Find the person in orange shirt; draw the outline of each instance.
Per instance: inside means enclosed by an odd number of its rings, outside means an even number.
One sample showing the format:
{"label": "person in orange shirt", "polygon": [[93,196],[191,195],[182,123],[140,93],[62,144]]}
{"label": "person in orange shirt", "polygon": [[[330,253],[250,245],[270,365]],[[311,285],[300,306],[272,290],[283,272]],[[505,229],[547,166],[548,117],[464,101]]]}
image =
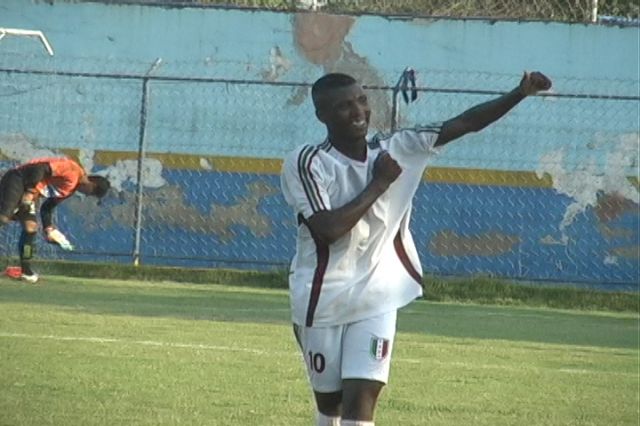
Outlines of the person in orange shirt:
{"label": "person in orange shirt", "polygon": [[33,283],[37,282],[40,277],[31,269],[31,260],[35,251],[35,237],[38,229],[36,211],[36,203],[40,197],[47,199],[41,205],[40,214],[46,241],[59,246],[65,250],[73,250],[71,243],[53,224],[53,209],[77,191],[90,196],[102,197],[109,191],[110,183],[104,176],[88,175],[80,164],[68,157],[49,157],[35,159],[7,171],[0,181],[0,228],[12,221],[20,221],[22,230],[18,245],[20,260],[20,268],[7,268],[7,275]]}

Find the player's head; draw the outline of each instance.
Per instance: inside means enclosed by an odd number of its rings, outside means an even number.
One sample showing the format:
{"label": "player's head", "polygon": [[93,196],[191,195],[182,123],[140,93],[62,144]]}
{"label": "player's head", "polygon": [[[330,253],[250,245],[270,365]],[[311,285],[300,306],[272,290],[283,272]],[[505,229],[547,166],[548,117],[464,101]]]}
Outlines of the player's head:
{"label": "player's head", "polygon": [[90,175],[85,182],[81,182],[78,186],[78,191],[86,195],[94,196],[100,198],[106,195],[110,187],[110,183],[108,179],[103,176],[95,175]]}
{"label": "player's head", "polygon": [[370,119],[371,112],[366,94],[363,89],[354,78],[346,74],[338,73],[331,73],[320,78],[312,86],[312,98],[318,119],[327,126],[330,138],[358,138],[366,136]]}

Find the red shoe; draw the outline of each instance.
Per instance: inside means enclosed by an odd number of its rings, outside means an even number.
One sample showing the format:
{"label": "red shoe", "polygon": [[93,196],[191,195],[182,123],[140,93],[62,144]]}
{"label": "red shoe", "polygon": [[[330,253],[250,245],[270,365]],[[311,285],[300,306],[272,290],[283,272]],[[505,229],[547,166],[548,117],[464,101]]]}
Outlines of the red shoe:
{"label": "red shoe", "polygon": [[7,277],[15,279],[20,279],[22,275],[22,268],[19,266],[9,266],[5,269],[4,273]]}

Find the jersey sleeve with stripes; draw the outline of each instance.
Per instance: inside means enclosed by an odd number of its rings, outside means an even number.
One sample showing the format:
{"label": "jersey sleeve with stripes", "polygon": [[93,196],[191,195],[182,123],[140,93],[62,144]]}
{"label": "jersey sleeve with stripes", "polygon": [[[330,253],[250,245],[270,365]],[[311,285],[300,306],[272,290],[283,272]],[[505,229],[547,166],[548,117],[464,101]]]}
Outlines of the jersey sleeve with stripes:
{"label": "jersey sleeve with stripes", "polygon": [[317,212],[330,209],[331,207],[327,190],[327,178],[320,157],[320,147],[311,145],[306,145],[294,151],[285,159],[281,175],[281,186],[285,199],[297,214],[302,214],[304,218],[308,218]]}
{"label": "jersey sleeve with stripes", "polygon": [[435,154],[439,151],[434,146],[439,136],[442,125],[442,123],[434,123],[434,124],[406,129],[402,129],[393,135],[391,143],[398,143],[402,145],[402,150],[409,154],[418,154],[422,153],[429,154]]}

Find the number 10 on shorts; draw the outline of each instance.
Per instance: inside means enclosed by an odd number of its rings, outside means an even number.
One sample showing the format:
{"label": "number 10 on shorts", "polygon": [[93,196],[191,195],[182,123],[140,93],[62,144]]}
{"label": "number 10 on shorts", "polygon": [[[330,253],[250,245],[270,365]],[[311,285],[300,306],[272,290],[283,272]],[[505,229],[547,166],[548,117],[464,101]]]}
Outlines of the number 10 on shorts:
{"label": "number 10 on shorts", "polygon": [[307,355],[308,359],[307,360],[310,370],[318,373],[322,373],[325,369],[326,363],[324,355],[320,353],[314,353],[310,350]]}

